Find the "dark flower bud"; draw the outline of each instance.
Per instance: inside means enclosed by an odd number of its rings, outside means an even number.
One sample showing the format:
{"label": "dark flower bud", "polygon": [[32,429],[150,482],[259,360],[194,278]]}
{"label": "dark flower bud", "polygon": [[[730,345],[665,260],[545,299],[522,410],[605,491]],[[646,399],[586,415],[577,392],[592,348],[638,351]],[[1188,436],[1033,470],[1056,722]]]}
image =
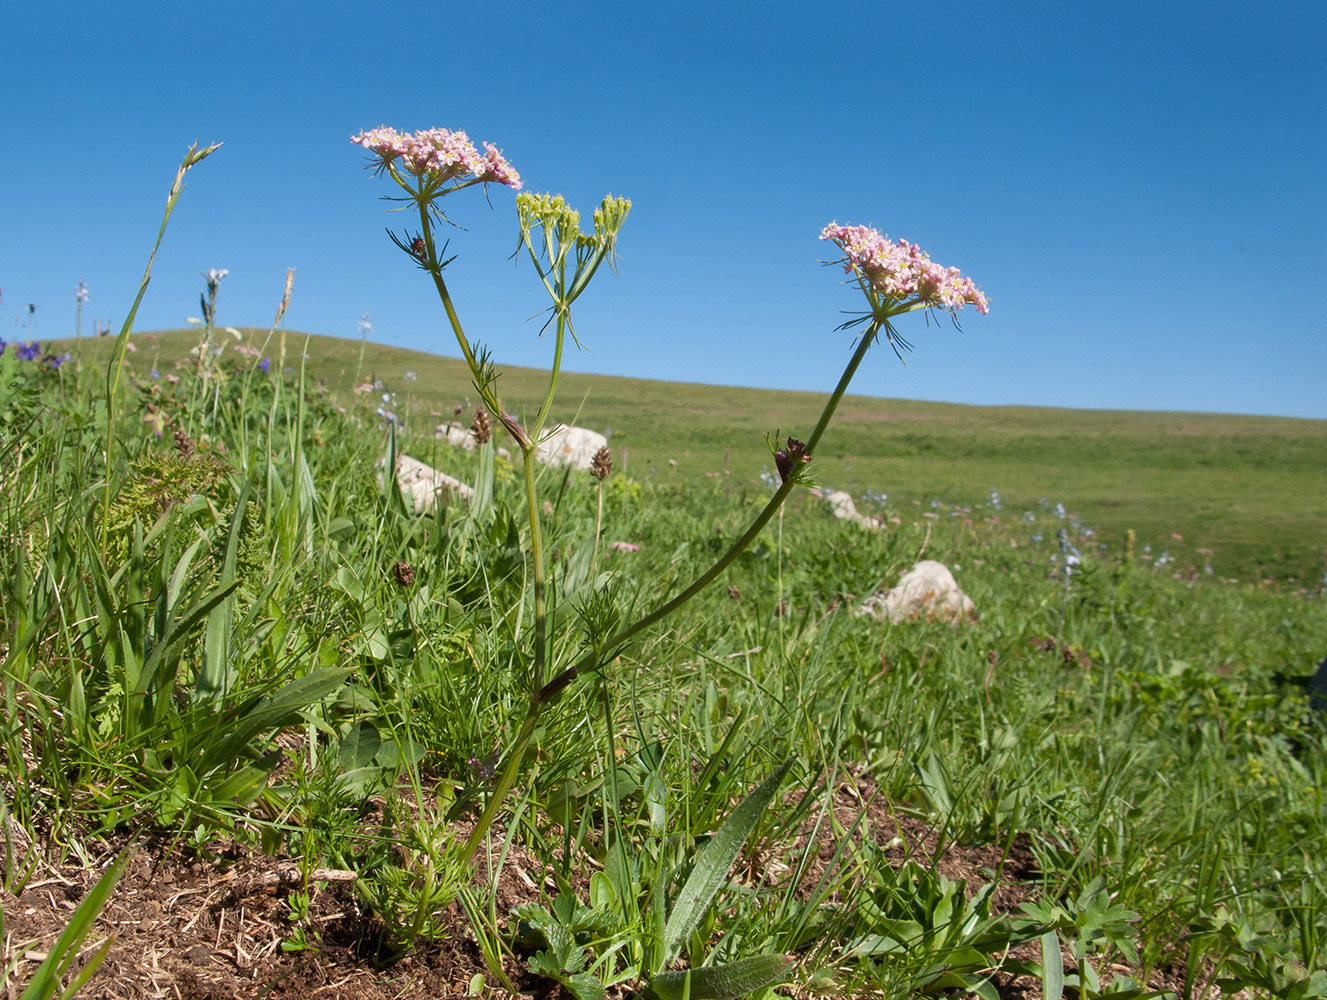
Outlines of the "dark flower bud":
{"label": "dark flower bud", "polygon": [[605,446],[597,450],[591,460],[590,471],[601,482],[611,474],[613,468],[609,449]]}
{"label": "dark flower bud", "polygon": [[491,421],[487,412],[483,407],[477,407],[471,427],[477,443],[481,445],[490,441],[492,437]]}
{"label": "dark flower bud", "polygon": [[786,449],[780,449],[775,452],[775,461],[782,481],[787,482],[789,478],[799,466],[810,461],[810,457],[806,452],[806,447],[804,443],[788,436]]}
{"label": "dark flower bud", "polygon": [[410,244],[410,252],[415,258],[421,262],[427,262],[427,247],[423,237],[415,237]]}

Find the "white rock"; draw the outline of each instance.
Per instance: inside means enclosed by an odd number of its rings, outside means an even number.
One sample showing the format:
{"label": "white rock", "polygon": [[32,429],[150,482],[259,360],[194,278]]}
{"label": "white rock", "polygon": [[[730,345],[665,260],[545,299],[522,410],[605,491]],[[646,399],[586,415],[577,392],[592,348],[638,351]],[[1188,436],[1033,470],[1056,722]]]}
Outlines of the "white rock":
{"label": "white rock", "polygon": [[435,436],[439,439],[445,439],[450,445],[463,448],[465,450],[472,450],[477,447],[477,440],[473,431],[454,421],[438,425]]}
{"label": "white rock", "polygon": [[589,470],[594,453],[607,445],[607,438],[603,435],[588,429],[558,424],[548,431],[536,445],[535,453],[539,461],[555,466],[568,465],[577,470]]}
{"label": "white rock", "polygon": [[470,486],[407,455],[398,455],[397,480],[405,497],[412,500],[416,513],[423,513],[435,505],[438,492],[444,491],[466,501],[472,499],[474,492]]}
{"label": "white rock", "polygon": [[974,603],[961,591],[949,569],[942,563],[932,560],[922,560],[901,578],[894,588],[867,598],[857,610],[858,615],[868,614],[894,623],[921,618],[945,621],[955,625],[966,620],[975,620],[977,615]]}
{"label": "white rock", "polygon": [[851,521],[871,530],[879,528],[881,522],[878,517],[862,515],[855,507],[852,497],[847,491],[824,489],[813,489],[812,492],[825,500],[830,506],[833,514],[837,518]]}

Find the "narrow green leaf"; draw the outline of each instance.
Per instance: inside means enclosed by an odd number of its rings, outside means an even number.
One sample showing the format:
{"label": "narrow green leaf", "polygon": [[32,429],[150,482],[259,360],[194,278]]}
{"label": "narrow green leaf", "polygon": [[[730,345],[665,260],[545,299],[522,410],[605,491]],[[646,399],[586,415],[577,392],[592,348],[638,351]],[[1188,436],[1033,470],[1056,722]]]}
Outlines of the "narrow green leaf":
{"label": "narrow green leaf", "polygon": [[678,954],[684,942],[703,917],[714,898],[726,882],[728,873],[741,848],[793,764],[795,758],[789,758],[736,808],[712,839],[699,854],[691,875],[681,891],[666,924],[664,932],[665,947],[662,959],[655,971],[669,964]]}
{"label": "narrow green leaf", "polygon": [[133,687],[134,694],[142,694],[147,691],[163,661],[169,662],[193,629],[204,621],[215,607],[224,602],[238,586],[240,581],[232,580],[227,584],[220,586],[205,598],[201,600],[180,618],[174,621],[160,641],[152,650]]}
{"label": "narrow green leaf", "polygon": [[76,995],[95,973],[105,959],[115,942],[114,934],[107,936],[104,940],[88,958],[76,976],[69,982],[64,990],[60,995],[62,1000],[69,1000]]}
{"label": "narrow green leaf", "polygon": [[[224,699],[228,686],[228,658],[232,643],[235,601],[233,587],[228,596],[213,608],[207,617],[204,639],[202,664],[196,679],[193,698],[195,703],[208,702],[216,703]],[[255,486],[255,476],[251,474],[241,491],[231,521],[219,584],[223,588],[236,582],[238,553],[248,499]]]}
{"label": "narrow green leaf", "polygon": [[330,695],[340,687],[351,673],[349,669],[320,668],[290,682],[274,693],[262,699],[237,719],[233,729],[222,742],[208,749],[204,757],[203,770],[209,770],[217,766],[228,765],[239,758],[252,739],[262,732],[282,727],[297,720],[300,711]]}
{"label": "narrow green leaf", "polygon": [[[126,863],[134,853],[132,849],[121,854],[87,894],[73,914],[69,922],[21,995],[20,1000],[46,1000],[60,991],[60,979],[76,957],[82,943],[107,900]],[[104,949],[96,959],[98,963],[105,957]]]}

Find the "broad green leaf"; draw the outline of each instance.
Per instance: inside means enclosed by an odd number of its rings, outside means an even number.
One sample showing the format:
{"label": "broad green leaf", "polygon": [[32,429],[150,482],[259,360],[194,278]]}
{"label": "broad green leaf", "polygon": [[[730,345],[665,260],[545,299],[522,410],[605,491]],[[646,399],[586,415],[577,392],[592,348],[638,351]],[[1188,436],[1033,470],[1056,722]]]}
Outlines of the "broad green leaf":
{"label": "broad green leaf", "polygon": [[419,763],[427,754],[426,748],[408,738],[396,739],[384,739],[371,761],[383,769],[392,770],[400,766],[412,766]]}
{"label": "broad green leaf", "polygon": [[793,764],[795,758],[789,758],[763,783],[740,803],[712,839],[699,854],[692,872],[678,897],[664,929],[664,952],[655,972],[671,963],[720,890],[726,883],[728,873],[739,852]]}
{"label": "broad green leaf", "polygon": [[354,535],[356,526],[354,520],[348,517],[336,517],[327,525],[327,536],[329,540],[340,542],[350,540]]}
{"label": "broad green leaf", "polygon": [[617,895],[610,879],[602,872],[595,872],[591,877],[589,887],[589,897],[591,905],[597,909],[610,910],[617,906]]}
{"label": "broad green leaf", "polygon": [[279,763],[283,755],[279,750],[267,755],[258,762],[241,768],[208,788],[208,798],[219,803],[235,803],[241,806],[245,806],[253,802],[266,786],[272,772]]}
{"label": "broad green leaf", "polygon": [[1063,958],[1060,951],[1058,933],[1052,929],[1041,936],[1043,996],[1044,1000],[1060,1000],[1063,994],[1064,984]]}
{"label": "broad green leaf", "polygon": [[371,721],[363,721],[353,726],[342,739],[338,751],[338,758],[342,768],[347,771],[365,767],[372,763],[382,744],[380,734]]}
{"label": "broad green leaf", "polygon": [[724,965],[660,973],[651,979],[648,990],[659,1000],[682,1000],[686,991],[688,976],[690,1000],[731,1000],[784,981],[793,959],[785,955],[772,954],[755,956]]}

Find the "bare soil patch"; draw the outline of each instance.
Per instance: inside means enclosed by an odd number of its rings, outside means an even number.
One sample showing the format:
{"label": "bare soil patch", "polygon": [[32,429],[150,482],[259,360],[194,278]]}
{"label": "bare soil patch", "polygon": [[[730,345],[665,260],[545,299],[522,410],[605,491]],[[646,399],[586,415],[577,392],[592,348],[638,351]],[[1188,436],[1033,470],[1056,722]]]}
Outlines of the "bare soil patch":
{"label": "bare soil patch", "polygon": [[[312,881],[306,937],[312,946],[292,951],[296,926],[288,897],[302,888],[295,860],[265,857],[234,841],[212,843],[203,854],[168,841],[148,841],[139,846],[85,944],[87,955],[109,934],[115,939],[109,955],[82,994],[89,997],[200,1000],[243,998],[323,998],[327,1000],[401,1000],[465,996],[474,976],[484,975],[486,997],[507,997],[487,967],[459,904],[453,903],[441,916],[445,937],[421,942],[407,953],[393,952],[377,919],[346,881]],[[892,860],[929,859],[951,880],[966,880],[970,894],[981,884],[996,881],[995,910],[1010,913],[1034,893],[1041,878],[1029,838],[1021,834],[1007,844],[964,845],[941,841],[941,832],[878,797],[869,776],[847,775],[834,789],[832,809],[847,830],[864,807],[869,833]],[[19,896],[2,895],[6,931],[0,963],[17,972],[0,990],[16,996],[67,923],[73,910],[126,843],[102,842],[91,865],[39,863]],[[555,891],[551,878],[529,856],[514,850],[501,877],[497,894],[500,915]],[[521,996],[559,998],[563,990],[508,958],[504,969]],[[782,858],[748,854],[739,860],[735,878],[770,878],[788,870]],[[1037,1000],[1040,984],[1034,979],[998,974],[993,978],[1003,997]],[[832,862],[836,845],[826,837],[806,879],[812,885]],[[1024,945],[1008,957],[1035,960],[1033,946]],[[805,847],[809,822],[787,858]],[[1166,988],[1168,976],[1159,973],[1152,988]],[[630,991],[616,990],[609,996],[626,997]]]}

